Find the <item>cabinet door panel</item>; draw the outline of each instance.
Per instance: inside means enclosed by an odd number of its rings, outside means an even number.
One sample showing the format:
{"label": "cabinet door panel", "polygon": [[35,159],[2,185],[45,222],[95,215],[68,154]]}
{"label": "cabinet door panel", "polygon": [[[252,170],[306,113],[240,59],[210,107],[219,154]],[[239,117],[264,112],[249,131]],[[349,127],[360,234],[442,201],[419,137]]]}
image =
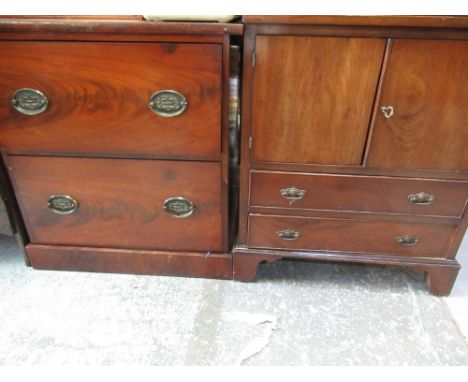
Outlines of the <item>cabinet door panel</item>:
{"label": "cabinet door panel", "polygon": [[357,165],[361,163],[373,103],[386,41],[382,39],[364,38],[300,37],[296,36],[258,36],[256,40],[256,60],[253,90],[252,129],[254,159],[262,161],[304,163]]}
{"label": "cabinet door panel", "polygon": [[[385,73],[380,102],[369,153],[368,165],[373,167],[423,169],[468,170],[468,56],[468,41],[443,41],[397,40],[393,44]],[[393,108],[393,115],[386,118],[380,110],[381,106]]]}

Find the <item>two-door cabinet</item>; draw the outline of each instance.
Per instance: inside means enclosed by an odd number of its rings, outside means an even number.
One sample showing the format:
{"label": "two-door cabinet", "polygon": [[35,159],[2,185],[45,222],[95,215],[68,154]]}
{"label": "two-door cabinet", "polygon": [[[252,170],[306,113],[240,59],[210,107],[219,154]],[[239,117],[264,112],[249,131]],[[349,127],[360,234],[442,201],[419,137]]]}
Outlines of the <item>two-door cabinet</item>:
{"label": "two-door cabinet", "polygon": [[234,252],[234,277],[239,280],[252,280],[259,262],[291,258],[403,265],[426,271],[430,291],[436,294],[449,294],[459,268],[455,256],[468,222],[466,207],[468,192],[468,24],[467,18],[417,17],[270,17],[250,16],[243,18],[246,24],[244,54],[240,219],[239,240]]}

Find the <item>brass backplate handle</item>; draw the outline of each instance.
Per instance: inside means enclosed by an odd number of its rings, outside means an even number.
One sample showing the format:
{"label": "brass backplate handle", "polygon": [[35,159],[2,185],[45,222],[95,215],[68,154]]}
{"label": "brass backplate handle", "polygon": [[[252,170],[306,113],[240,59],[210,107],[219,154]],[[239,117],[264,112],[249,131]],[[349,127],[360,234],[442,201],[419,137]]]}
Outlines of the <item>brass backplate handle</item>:
{"label": "brass backplate handle", "polygon": [[151,110],[158,115],[162,117],[169,118],[178,116],[184,113],[187,108],[188,104],[187,100],[181,93],[174,90],[161,90],[154,93],[151,97],[148,105]]}
{"label": "brass backplate handle", "polygon": [[410,246],[414,246],[418,244],[420,240],[420,238],[419,237],[407,234],[406,235],[396,236],[395,239],[396,243],[400,245],[401,246],[409,247]]}
{"label": "brass backplate handle", "polygon": [[22,88],[15,91],[11,99],[11,104],[14,109],[20,113],[24,115],[32,116],[40,114],[47,110],[49,102],[45,94],[40,91],[36,89],[26,88]]}
{"label": "brass backplate handle", "polygon": [[408,199],[410,203],[417,205],[428,205],[435,201],[435,196],[424,192],[420,192],[422,193],[408,195]]}
{"label": "brass backplate handle", "polygon": [[276,233],[279,238],[283,240],[296,240],[299,238],[300,234],[300,232],[289,229],[284,230],[278,231]]}
{"label": "brass backplate handle", "polygon": [[192,215],[196,208],[193,203],[189,200],[183,197],[175,196],[176,197],[171,197],[165,200],[163,207],[164,211],[172,216],[179,218],[186,218]]}
{"label": "brass backplate handle", "polygon": [[306,191],[301,189],[299,189],[294,186],[291,187],[283,189],[280,190],[281,196],[286,199],[290,202],[290,204],[295,201],[301,199],[306,195]]}
{"label": "brass backplate handle", "polygon": [[73,214],[78,208],[79,204],[73,197],[66,195],[51,195],[48,200],[48,208],[55,213],[63,215]]}
{"label": "brass backplate handle", "polygon": [[381,112],[382,112],[385,118],[391,118],[394,114],[394,110],[393,106],[382,106],[381,108]]}

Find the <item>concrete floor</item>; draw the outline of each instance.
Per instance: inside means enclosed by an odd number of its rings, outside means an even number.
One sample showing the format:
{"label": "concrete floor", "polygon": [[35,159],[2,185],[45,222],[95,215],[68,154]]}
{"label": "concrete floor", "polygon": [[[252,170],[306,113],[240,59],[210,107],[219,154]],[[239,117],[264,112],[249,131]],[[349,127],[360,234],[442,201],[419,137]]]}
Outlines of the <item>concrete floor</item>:
{"label": "concrete floor", "polygon": [[[40,271],[26,267],[12,238],[0,237],[0,365],[320,365],[468,365],[468,344],[462,331],[466,329],[467,287],[468,277],[462,273],[451,297],[442,299],[427,294],[421,274],[395,267],[289,262],[267,264],[259,268],[257,281],[251,283],[168,277]],[[458,257],[465,260],[468,251],[466,241]]]}

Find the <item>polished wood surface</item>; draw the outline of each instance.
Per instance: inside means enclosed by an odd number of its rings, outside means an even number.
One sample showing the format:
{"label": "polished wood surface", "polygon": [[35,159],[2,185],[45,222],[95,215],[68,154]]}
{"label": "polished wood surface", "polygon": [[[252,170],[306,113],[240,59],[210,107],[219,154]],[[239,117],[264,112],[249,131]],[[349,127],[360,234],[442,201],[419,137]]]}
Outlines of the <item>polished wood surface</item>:
{"label": "polished wood surface", "polygon": [[292,15],[282,16],[271,15],[267,16],[261,15],[247,15],[243,17],[243,21],[250,24],[267,24],[316,25],[351,26],[377,26],[381,27],[386,26],[412,27],[443,28],[468,28],[468,16],[332,16]]}
{"label": "polished wood surface", "polygon": [[[7,151],[68,152],[110,154],[139,154],[166,155],[219,159],[221,150],[221,90],[222,46],[215,44],[183,44],[52,42],[0,42],[0,147]],[[178,117],[166,118],[156,115],[148,106],[151,95],[158,90],[177,90],[186,97],[188,104],[187,111]],[[49,109],[40,115],[24,116],[12,108],[9,100],[16,89],[30,87],[41,91],[49,98]]]}
{"label": "polished wood surface", "polygon": [[[219,163],[172,161],[76,158],[9,156],[7,162],[18,200],[32,243],[134,249],[203,251],[224,252],[222,237],[223,227],[221,205],[221,167]],[[190,200],[195,206],[195,211],[190,217],[178,218],[170,215],[163,210],[164,201],[171,197],[183,197]],[[70,215],[58,215],[47,207],[49,196],[58,194],[71,196],[80,203],[78,209]]]}
{"label": "polished wood surface", "polygon": [[[245,29],[239,239],[233,251],[234,279],[246,281],[254,278],[257,264],[286,258],[410,266],[426,273],[428,288],[433,294],[444,295],[450,293],[459,268],[455,256],[468,226],[466,153],[462,148],[468,143],[463,120],[466,86],[466,64],[465,45],[468,38],[468,17],[425,17],[263,16],[244,16]],[[331,41],[369,41],[365,54],[355,52],[354,63],[367,56],[360,65],[346,64],[343,46],[328,55],[324,47],[332,48]],[[261,94],[257,88],[262,65],[262,47],[268,46],[264,41],[302,41],[298,44],[270,44],[268,65],[288,69],[271,76],[272,70],[261,78],[265,90]],[[302,199],[291,202],[281,196],[280,190],[294,186],[307,192]],[[430,205],[409,204],[408,195],[423,192],[436,196]],[[413,247],[400,247],[394,237],[408,234],[419,236],[419,242]],[[303,233],[295,241],[279,240],[277,231],[291,229]],[[315,75],[314,82],[320,92],[300,92],[302,84]],[[383,121],[380,106],[394,106],[394,116]],[[348,117],[353,107],[363,112],[360,125]],[[322,46],[312,51],[305,41],[323,41]],[[325,94],[325,101],[318,107],[310,100]],[[356,86],[356,78],[367,79],[368,88]],[[289,88],[294,90],[295,100],[284,96]],[[395,96],[397,107],[386,99],[389,94]],[[285,122],[295,116],[294,128]],[[400,123],[400,131],[391,126],[392,121]],[[375,70],[369,73],[369,60],[374,63]],[[309,114],[308,123],[296,123]],[[317,70],[312,75],[305,64]],[[285,85],[276,92],[276,83]],[[346,87],[340,88],[340,81],[347,82]]]}
{"label": "polished wood surface", "polygon": [[387,119],[379,110],[371,141],[367,164],[372,167],[389,168],[468,170],[468,130],[466,126],[466,116],[468,108],[468,41],[439,41],[395,40],[392,44],[389,60],[385,71],[381,95],[377,106],[392,106],[395,114]]}
{"label": "polished wood surface", "polygon": [[234,279],[240,281],[250,281],[254,279],[256,275],[257,267],[264,263],[278,261],[285,259],[291,258],[304,261],[313,260],[318,261],[375,264],[405,266],[425,273],[428,290],[435,295],[444,296],[449,295],[453,286],[460,268],[460,264],[454,260],[443,259],[394,256],[366,254],[331,252],[309,252],[295,250],[293,251],[262,249],[252,249],[241,246],[236,246],[233,251],[233,271]]}
{"label": "polished wood surface", "polygon": [[95,33],[118,34],[124,33],[128,35],[133,34],[154,34],[203,35],[208,36],[217,34],[222,35],[226,33],[233,35],[242,35],[243,29],[243,23],[193,22],[158,22],[146,21],[140,15],[128,16],[122,15],[120,16],[9,16],[0,16],[0,33],[32,33],[36,34],[45,33],[62,33],[64,38],[68,37],[64,34],[76,33],[95,34]]}
{"label": "polished wood surface", "polygon": [[[334,251],[383,254],[402,256],[429,257],[442,258],[455,227],[450,225],[400,223],[366,220],[329,219],[319,218],[291,217],[260,215],[251,215],[249,221],[249,237],[248,246],[254,248],[290,249],[324,251]],[[403,235],[411,235],[419,238],[419,243],[413,246],[402,246],[396,243],[395,237]],[[288,229],[299,232],[300,236],[295,240],[285,240],[278,237],[277,232]]]}
{"label": "polished wood surface", "polygon": [[56,246],[30,244],[25,248],[34,268],[39,269],[123,273],[154,275],[163,275],[227,279],[232,279],[232,259],[230,254],[216,254],[185,251],[187,252],[150,251],[79,247]]}
{"label": "polished wood surface", "polygon": [[279,162],[333,164],[361,164],[370,117],[386,40],[381,39],[277,36],[257,36],[255,50],[255,70],[253,86],[252,120],[253,158],[260,161]]}
{"label": "polished wood surface", "polygon": [[[294,209],[331,210],[343,211],[372,212],[415,215],[428,215],[454,217],[460,217],[464,211],[468,196],[468,182],[458,181],[448,181],[425,179],[410,179],[406,178],[346,175],[294,173],[259,171],[251,171],[251,182],[250,206],[276,207]],[[282,196],[280,190],[292,187],[305,191],[303,198],[298,200],[289,200]],[[409,195],[415,195],[423,192],[433,196],[435,200],[429,204],[414,204],[409,201]]]}

